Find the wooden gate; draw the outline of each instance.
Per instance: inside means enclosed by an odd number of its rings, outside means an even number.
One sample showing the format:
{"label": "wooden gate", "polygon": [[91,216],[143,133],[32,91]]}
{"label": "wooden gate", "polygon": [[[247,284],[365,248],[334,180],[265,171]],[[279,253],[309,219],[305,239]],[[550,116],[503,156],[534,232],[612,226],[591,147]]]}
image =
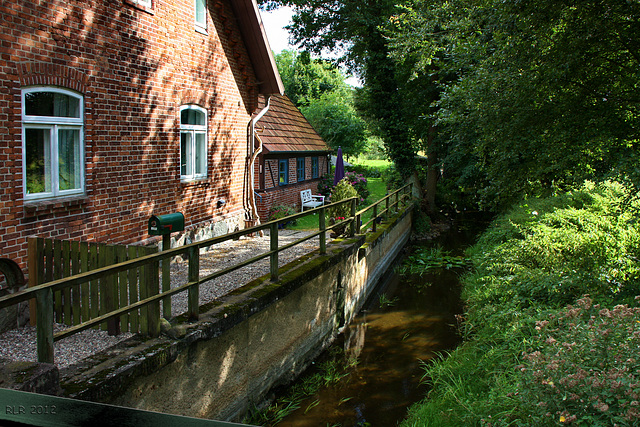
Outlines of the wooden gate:
{"label": "wooden gate", "polygon": [[[111,265],[157,252],[157,247],[123,246],[30,237],[28,243],[28,257],[29,287],[38,285]],[[158,263],[154,266],[136,268],[116,274],[106,275],[100,279],[62,290],[54,293],[54,312],[55,322],[71,326],[76,325],[146,298],[146,280],[151,279],[158,283]],[[100,327],[113,335],[128,331],[133,333],[142,332],[141,327],[145,320],[146,309],[142,308],[103,323]],[[35,324],[35,304],[32,300],[30,305],[31,325]]]}

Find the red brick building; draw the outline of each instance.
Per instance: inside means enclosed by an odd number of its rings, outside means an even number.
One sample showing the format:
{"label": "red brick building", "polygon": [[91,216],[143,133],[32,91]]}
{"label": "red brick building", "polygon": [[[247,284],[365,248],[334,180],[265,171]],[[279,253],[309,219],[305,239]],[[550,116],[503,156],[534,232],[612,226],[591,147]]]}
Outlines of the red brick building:
{"label": "red brick building", "polygon": [[0,5],[0,86],[0,228],[0,256],[16,260],[25,268],[28,236],[127,244],[150,243],[146,225],[150,216],[182,211],[189,234],[213,232],[213,224],[224,224],[216,232],[245,227],[252,193],[247,177],[252,143],[250,122],[260,95],[281,94],[283,90],[254,0],[4,0]]}
{"label": "red brick building", "polygon": [[[260,219],[264,222],[268,219],[270,207],[278,205],[293,206],[298,212],[301,206],[300,191],[310,188],[313,194],[318,194],[317,187],[321,177],[329,171],[329,147],[298,109],[286,95],[275,95],[270,97],[268,109],[257,122],[257,134],[256,147],[259,152],[255,164],[255,201]],[[266,104],[265,97],[260,98],[260,107]]]}

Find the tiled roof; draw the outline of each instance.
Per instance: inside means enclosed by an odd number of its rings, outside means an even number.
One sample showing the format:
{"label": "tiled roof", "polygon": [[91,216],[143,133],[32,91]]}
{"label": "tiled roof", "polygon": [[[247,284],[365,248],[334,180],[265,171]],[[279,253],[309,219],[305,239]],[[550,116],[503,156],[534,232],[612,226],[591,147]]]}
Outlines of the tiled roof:
{"label": "tiled roof", "polygon": [[[257,122],[256,127],[259,136],[262,141],[265,154],[279,152],[303,152],[307,151],[322,152],[331,151],[327,145],[298,109],[286,95],[271,95],[270,110]],[[259,111],[264,107],[266,100],[262,95],[259,101]]]}

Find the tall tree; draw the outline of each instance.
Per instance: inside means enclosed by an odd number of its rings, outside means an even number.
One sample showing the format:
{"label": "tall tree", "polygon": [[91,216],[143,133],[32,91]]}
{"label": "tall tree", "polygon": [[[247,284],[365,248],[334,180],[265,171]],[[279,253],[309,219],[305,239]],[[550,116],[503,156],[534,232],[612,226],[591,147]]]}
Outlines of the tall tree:
{"label": "tall tree", "polygon": [[460,77],[453,83],[442,83],[443,94],[437,115],[439,126],[447,131],[448,162],[456,162],[467,179],[460,182],[477,187],[485,202],[498,208],[525,194],[535,194],[569,186],[588,178],[600,178],[624,165],[636,164],[639,121],[640,37],[640,5],[637,1],[615,0],[524,0],[513,2],[494,0],[459,0],[430,4],[416,0],[402,17],[403,25],[393,44],[401,52],[415,52],[421,57],[413,71],[418,74],[431,74],[434,65]]}
{"label": "tall tree", "polygon": [[381,29],[395,12],[396,2],[389,0],[285,0],[278,1],[264,0],[259,2],[268,7],[283,5],[293,6],[295,11],[291,32],[294,43],[318,55],[326,50],[341,54],[338,61],[347,66],[350,71],[356,73],[364,83],[361,93],[363,100],[357,103],[367,114],[377,122],[380,135],[384,140],[391,158],[399,167],[400,171],[407,173],[412,172],[415,151],[405,122],[403,100],[400,95],[395,63],[389,56],[388,41]]}
{"label": "tall tree", "polygon": [[357,114],[351,103],[344,102],[344,98],[337,92],[324,94],[321,98],[313,101],[307,106],[302,108],[302,112],[322,138],[327,142],[329,146],[335,150],[341,147],[343,152],[347,157],[357,155],[363,152],[367,139],[367,135],[365,122]]}
{"label": "tall tree", "polygon": [[308,52],[283,51],[275,57],[278,68],[282,78],[286,93],[329,146],[335,150],[341,147],[344,154],[348,156],[360,154],[364,150],[367,136],[366,122],[356,113],[353,102],[353,88],[347,84],[345,76],[336,65],[324,60],[311,58]]}
{"label": "tall tree", "polygon": [[352,89],[346,82],[346,77],[338,67],[328,61],[312,58],[308,52],[299,53],[292,50],[285,50],[275,56],[275,60],[285,88],[285,93],[297,107],[306,107],[314,100],[320,99],[324,94],[333,93],[342,96],[346,102],[350,102]]}

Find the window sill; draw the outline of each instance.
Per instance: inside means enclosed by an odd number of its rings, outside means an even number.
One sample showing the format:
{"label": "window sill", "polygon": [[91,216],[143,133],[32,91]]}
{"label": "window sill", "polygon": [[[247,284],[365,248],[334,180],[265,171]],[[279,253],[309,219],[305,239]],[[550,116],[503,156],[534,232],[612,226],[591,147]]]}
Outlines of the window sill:
{"label": "window sill", "polygon": [[182,178],[180,182],[181,186],[186,187],[195,186],[208,185],[211,183],[211,179],[207,177],[203,178],[183,179]]}
{"label": "window sill", "polygon": [[67,210],[85,205],[89,202],[89,198],[85,195],[81,195],[77,196],[72,196],[61,198],[37,200],[25,200],[23,206],[27,216],[31,216],[57,210]]}
{"label": "window sill", "polygon": [[201,26],[195,25],[194,27],[195,31],[201,34],[206,35],[208,36],[208,32],[206,28]]}
{"label": "window sill", "polygon": [[141,4],[134,0],[124,0],[124,3],[137,9],[150,14],[154,16],[154,12],[152,8]]}

